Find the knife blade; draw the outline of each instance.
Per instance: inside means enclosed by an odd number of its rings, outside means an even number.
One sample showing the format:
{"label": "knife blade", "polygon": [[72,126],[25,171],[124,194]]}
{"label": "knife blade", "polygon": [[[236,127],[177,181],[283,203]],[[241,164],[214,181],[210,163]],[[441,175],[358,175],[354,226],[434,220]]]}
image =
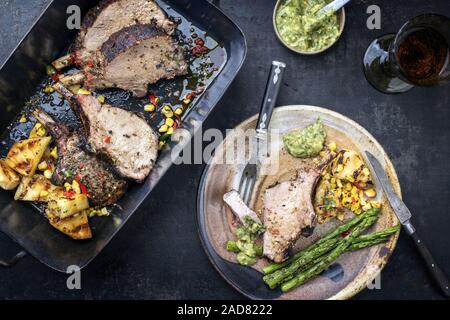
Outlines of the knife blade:
{"label": "knife blade", "polygon": [[407,230],[408,234],[412,234],[415,230],[410,221],[411,217],[411,213],[402,200],[398,197],[393,188],[381,164],[370,152],[366,151],[366,154],[373,169],[376,177],[379,182],[395,213],[400,222]]}
{"label": "knife blade", "polygon": [[440,267],[436,263],[431,253],[419,236],[416,230],[410,221],[412,216],[411,212],[400,198],[396,194],[381,164],[375,156],[368,151],[365,152],[365,153],[373,169],[376,178],[380,184],[392,208],[400,222],[403,226],[408,234],[412,237],[418,250],[425,262],[431,275],[432,275],[436,283],[446,297],[450,297],[449,285],[449,281],[447,277]]}

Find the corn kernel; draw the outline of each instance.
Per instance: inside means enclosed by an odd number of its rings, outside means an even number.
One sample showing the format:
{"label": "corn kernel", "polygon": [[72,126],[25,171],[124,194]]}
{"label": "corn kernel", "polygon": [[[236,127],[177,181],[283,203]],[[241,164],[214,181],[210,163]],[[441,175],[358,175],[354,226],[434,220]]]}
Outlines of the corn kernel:
{"label": "corn kernel", "polygon": [[175,115],[181,116],[183,113],[183,108],[179,108],[181,107],[177,108],[176,108],[175,112],[174,110]]}
{"label": "corn kernel", "polygon": [[81,89],[78,89],[77,94],[80,95],[90,95],[91,93],[90,91],[83,88],[79,88]]}
{"label": "corn kernel", "polygon": [[48,166],[47,165],[46,161],[42,161],[42,162],[38,164],[38,169],[42,171],[46,169],[47,169]]}
{"label": "corn kernel", "polygon": [[164,147],[165,143],[165,141],[159,141],[159,148],[162,149],[160,148]]}
{"label": "corn kernel", "polygon": [[171,127],[167,130],[167,134],[171,135],[172,133],[173,135],[174,130],[174,129],[175,128]]}
{"label": "corn kernel", "polygon": [[22,115],[20,119],[19,120],[20,123],[26,123],[27,122],[27,118],[26,117]]}
{"label": "corn kernel", "polygon": [[45,197],[49,195],[49,192],[45,190],[44,190],[40,191],[39,197],[40,196],[41,197]]}
{"label": "corn kernel", "polygon": [[174,115],[172,108],[168,105],[164,105],[161,111],[161,113],[167,117],[169,117],[169,118],[173,117],[173,113]]}
{"label": "corn kernel", "polygon": [[371,188],[366,190],[364,191],[366,192],[364,192],[366,196],[372,198],[376,196],[376,192],[375,189]]}
{"label": "corn kernel", "polygon": [[365,211],[366,211],[372,208],[372,207],[370,203],[365,203],[367,204],[363,205],[362,210]]}
{"label": "corn kernel", "polygon": [[163,125],[159,128],[159,131],[160,133],[164,133],[168,131],[169,127],[165,124]]}
{"label": "corn kernel", "polygon": [[363,174],[367,176],[371,175],[370,174],[370,172],[368,168],[366,167],[364,167],[362,171]]}
{"label": "corn kernel", "polygon": [[108,209],[104,207],[96,214],[99,216],[108,216],[109,214],[108,210],[106,210]]}
{"label": "corn kernel", "polygon": [[174,123],[174,120],[171,118],[166,118],[165,123],[168,127],[172,127]]}
{"label": "corn kernel", "polygon": [[44,174],[45,178],[50,179],[52,178],[53,173],[50,169],[46,169],[44,172]]}
{"label": "corn kernel", "polygon": [[42,127],[42,124],[38,122],[39,123],[36,123],[34,128],[37,130],[38,129]]}
{"label": "corn kernel", "polygon": [[319,153],[320,157],[324,157],[326,155],[326,151],[322,151]]}
{"label": "corn kernel", "polygon": [[43,90],[43,92],[49,94],[54,92],[55,90],[51,85],[47,85]]}
{"label": "corn kernel", "polygon": [[65,181],[64,186],[66,190],[66,191],[70,191],[72,188],[72,184],[71,184],[67,182],[66,183]]}
{"label": "corn kernel", "polygon": [[338,164],[337,169],[336,167],[336,172],[339,172],[343,171],[344,168],[342,164]]}
{"label": "corn kernel", "polygon": [[44,137],[46,134],[46,129],[42,127],[40,127],[39,129],[38,127],[36,134],[40,137]]}
{"label": "corn kernel", "polygon": [[183,102],[183,104],[187,105],[191,103],[191,99],[184,99]]}
{"label": "corn kernel", "polygon": [[381,203],[377,201],[373,200],[375,201],[371,201],[370,203],[373,208],[381,208]]}
{"label": "corn kernel", "polygon": [[55,159],[56,159],[58,158],[57,147],[54,147],[51,151],[50,155]]}
{"label": "corn kernel", "polygon": [[152,112],[155,111],[156,108],[155,105],[151,104],[148,104],[144,106],[144,110],[148,112]]}
{"label": "corn kernel", "polygon": [[354,182],[355,180],[353,176],[349,175],[347,175],[346,178],[346,180],[350,182]]}
{"label": "corn kernel", "polygon": [[335,142],[331,142],[328,146],[328,147],[331,151],[335,151],[337,147],[336,143]]}
{"label": "corn kernel", "polygon": [[72,183],[72,189],[76,192],[74,193],[81,194],[81,190],[79,184],[76,180],[73,180]]}
{"label": "corn kernel", "polygon": [[101,95],[99,95],[98,97],[97,95],[97,99],[102,105],[105,101],[105,96]]}

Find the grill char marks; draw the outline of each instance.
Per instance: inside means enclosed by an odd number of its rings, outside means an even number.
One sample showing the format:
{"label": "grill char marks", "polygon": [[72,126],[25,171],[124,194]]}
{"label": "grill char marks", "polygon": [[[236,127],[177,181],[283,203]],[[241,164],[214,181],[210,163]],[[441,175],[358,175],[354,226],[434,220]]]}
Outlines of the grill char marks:
{"label": "grill char marks", "polygon": [[151,24],[141,25],[139,24],[124,28],[119,32],[114,33],[107,41],[102,44],[101,50],[106,62],[110,62],[116,58],[120,54],[133,47],[137,45],[142,41],[151,38],[164,36],[168,37],[166,33],[160,28],[158,28],[155,24]]}
{"label": "grill char marks", "polygon": [[81,29],[75,41],[74,53],[79,58],[78,62],[82,64],[84,60],[89,58],[93,52],[100,48],[103,43],[114,33],[126,27],[139,23],[144,24],[154,22],[169,34],[173,32],[175,28],[175,24],[169,19],[164,11],[152,0],[104,0],[98,5],[89,10],[85,16],[82,23]]}
{"label": "grill char marks", "polygon": [[43,111],[37,108],[33,113],[37,120],[45,126],[56,141],[58,149],[58,158],[56,167],[52,179],[54,184],[62,186],[66,182],[71,183],[74,178],[78,176],[80,182],[86,185],[89,195],[89,201],[91,205],[98,207],[106,206],[114,203],[123,196],[127,187],[127,182],[119,178],[107,164],[94,155],[87,152],[81,147],[82,143],[79,133],[70,131],[64,124],[56,122],[47,114]]}
{"label": "grill char marks", "polygon": [[148,84],[152,84],[162,79],[170,79],[187,73],[188,69],[183,50],[174,39],[155,24],[138,24],[125,28],[114,34],[105,42],[97,53],[92,63],[84,65],[83,70],[86,79],[84,85],[91,90],[115,87],[131,91],[137,96],[142,97],[147,93]]}

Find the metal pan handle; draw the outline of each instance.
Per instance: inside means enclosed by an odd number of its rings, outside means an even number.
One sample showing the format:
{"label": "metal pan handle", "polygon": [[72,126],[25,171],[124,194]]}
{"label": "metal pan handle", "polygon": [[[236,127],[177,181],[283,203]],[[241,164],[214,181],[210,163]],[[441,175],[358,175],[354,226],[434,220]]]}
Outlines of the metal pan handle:
{"label": "metal pan handle", "polygon": [[13,266],[21,259],[27,255],[27,252],[25,251],[20,251],[14,256],[8,260],[0,260],[0,267],[8,268]]}

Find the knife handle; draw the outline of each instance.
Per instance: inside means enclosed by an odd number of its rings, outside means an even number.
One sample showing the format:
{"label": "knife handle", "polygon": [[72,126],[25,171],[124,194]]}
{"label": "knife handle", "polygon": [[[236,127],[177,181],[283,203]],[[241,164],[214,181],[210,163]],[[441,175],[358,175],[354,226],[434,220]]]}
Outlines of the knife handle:
{"label": "knife handle", "polygon": [[418,250],[425,262],[429,271],[440,288],[446,297],[450,297],[449,285],[449,281],[447,277],[442,270],[436,263],[431,253],[426,246],[416,231],[416,232],[412,233],[411,235]]}
{"label": "knife handle", "polygon": [[262,103],[256,128],[256,135],[257,139],[265,139],[265,137],[276,102],[281,85],[284,72],[286,66],[285,63],[277,61],[272,61],[271,67],[265,90],[264,97]]}

